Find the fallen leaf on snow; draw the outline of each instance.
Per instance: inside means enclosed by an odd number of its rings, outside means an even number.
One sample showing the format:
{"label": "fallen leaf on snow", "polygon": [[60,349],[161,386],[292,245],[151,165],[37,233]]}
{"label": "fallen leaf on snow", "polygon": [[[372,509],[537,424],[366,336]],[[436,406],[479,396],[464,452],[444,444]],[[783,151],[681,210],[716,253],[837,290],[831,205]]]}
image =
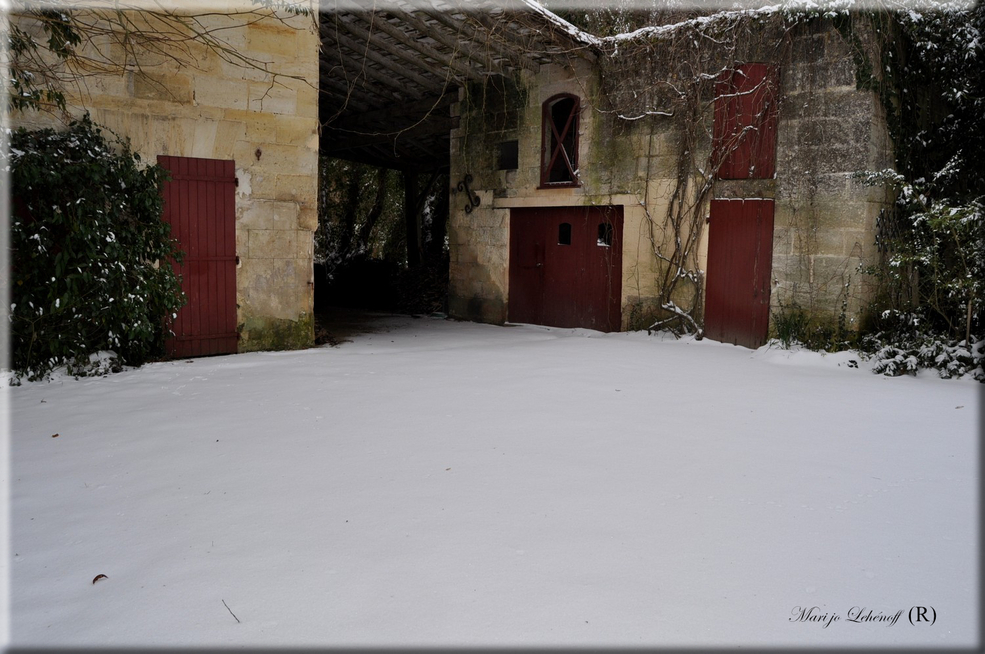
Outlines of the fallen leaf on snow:
{"label": "fallen leaf on snow", "polygon": [[93,578],[92,583],[95,584],[98,580],[103,579],[108,579],[107,575],[103,574],[99,574]]}

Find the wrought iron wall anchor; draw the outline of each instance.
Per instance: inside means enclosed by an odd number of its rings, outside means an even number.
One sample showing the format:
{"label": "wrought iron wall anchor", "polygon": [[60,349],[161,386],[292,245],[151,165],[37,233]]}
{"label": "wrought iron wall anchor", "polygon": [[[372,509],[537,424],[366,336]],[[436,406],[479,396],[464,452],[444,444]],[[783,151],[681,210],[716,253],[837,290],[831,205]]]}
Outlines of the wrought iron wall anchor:
{"label": "wrought iron wall anchor", "polygon": [[480,206],[481,198],[470,189],[469,185],[473,180],[473,176],[470,174],[466,174],[463,180],[457,184],[457,191],[464,191],[468,197],[469,203],[464,207],[465,213],[471,213],[474,207]]}

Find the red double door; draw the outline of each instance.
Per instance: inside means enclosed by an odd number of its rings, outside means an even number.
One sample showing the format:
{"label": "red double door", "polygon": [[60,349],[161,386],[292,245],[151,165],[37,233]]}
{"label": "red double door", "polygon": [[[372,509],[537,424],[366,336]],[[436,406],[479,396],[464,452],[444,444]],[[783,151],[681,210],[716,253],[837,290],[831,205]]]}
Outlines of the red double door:
{"label": "red double door", "polygon": [[563,327],[577,327],[606,331],[618,331],[621,327],[621,295],[623,214],[621,206],[571,207],[519,208],[511,210],[510,225],[509,303],[508,312],[509,321]]}
{"label": "red double door", "polygon": [[188,302],[178,312],[172,327],[175,336],[167,341],[168,355],[175,357],[185,357],[232,353],[237,352],[235,201],[235,170],[233,161],[181,157],[159,156],[158,163],[170,172],[170,180],[164,184],[164,220],[170,224],[172,233],[184,255],[183,262],[175,267]]}

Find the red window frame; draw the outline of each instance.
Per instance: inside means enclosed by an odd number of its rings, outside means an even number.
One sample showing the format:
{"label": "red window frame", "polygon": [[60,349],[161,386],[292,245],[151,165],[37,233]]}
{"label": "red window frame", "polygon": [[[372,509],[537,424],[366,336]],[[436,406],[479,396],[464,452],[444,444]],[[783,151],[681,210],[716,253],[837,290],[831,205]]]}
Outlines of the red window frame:
{"label": "red window frame", "polygon": [[[577,176],[578,164],[580,99],[574,94],[561,93],[551,97],[542,104],[542,155],[540,188],[568,188],[581,186]],[[554,120],[553,109],[560,101],[571,100],[573,104],[564,125],[557,125]],[[551,177],[558,177],[558,172],[563,179],[551,181]]]}

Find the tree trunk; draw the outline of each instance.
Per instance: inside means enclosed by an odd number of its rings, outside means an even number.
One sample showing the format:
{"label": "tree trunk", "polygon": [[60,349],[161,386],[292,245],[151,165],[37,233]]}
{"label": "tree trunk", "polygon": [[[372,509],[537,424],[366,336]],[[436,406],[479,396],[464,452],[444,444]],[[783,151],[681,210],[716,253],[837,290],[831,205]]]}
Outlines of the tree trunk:
{"label": "tree trunk", "polygon": [[386,189],[389,170],[385,168],[377,168],[377,191],[374,203],[365,221],[359,230],[358,239],[358,243],[360,251],[366,251],[368,248],[369,240],[372,230],[383,212],[386,193]]}
{"label": "tree trunk", "polygon": [[417,193],[418,173],[406,170],[403,172],[404,194],[404,209],[407,257],[407,262],[409,269],[419,266],[421,260],[420,243],[420,235],[419,206]]}
{"label": "tree trunk", "polygon": [[449,212],[449,184],[446,178],[442,177],[441,187],[438,191],[437,201],[434,208],[431,225],[429,256],[433,261],[440,261],[444,250],[444,243],[446,235],[447,223]]}

